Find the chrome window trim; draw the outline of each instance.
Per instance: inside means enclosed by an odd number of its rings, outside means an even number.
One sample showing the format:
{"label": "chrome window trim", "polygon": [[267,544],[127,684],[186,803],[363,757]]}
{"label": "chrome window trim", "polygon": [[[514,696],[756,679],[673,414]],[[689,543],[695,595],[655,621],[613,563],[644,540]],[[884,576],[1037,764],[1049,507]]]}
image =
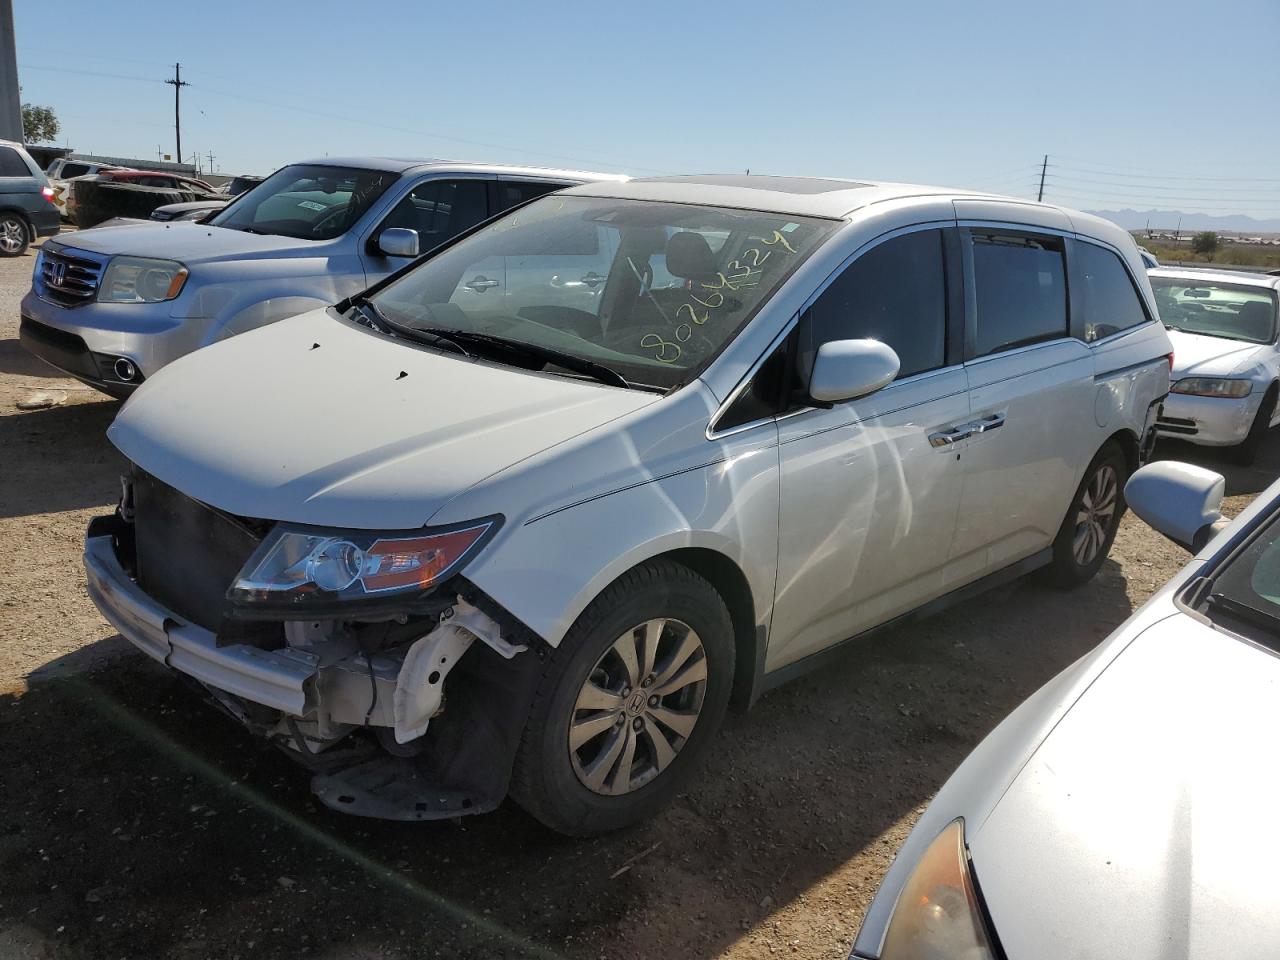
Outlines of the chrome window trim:
{"label": "chrome window trim", "polygon": [[[710,417],[705,433],[706,439],[711,440],[727,437],[767,422],[775,422],[818,408],[804,407],[778,415],[758,419],[721,431],[716,430],[717,422],[742,393],[763,364],[784,339],[795,329],[801,317],[845,270],[859,257],[871,249],[899,236],[934,229],[944,229],[957,226],[954,218],[940,220],[931,220],[894,228],[869,239],[857,247],[837,265],[803,302],[800,308],[784,325],[782,330],[755,361],[723,402]],[[926,371],[890,384],[884,390],[899,382],[908,382],[924,375],[950,369],[961,364],[952,364]],[[944,329],[944,357],[946,343]]]}

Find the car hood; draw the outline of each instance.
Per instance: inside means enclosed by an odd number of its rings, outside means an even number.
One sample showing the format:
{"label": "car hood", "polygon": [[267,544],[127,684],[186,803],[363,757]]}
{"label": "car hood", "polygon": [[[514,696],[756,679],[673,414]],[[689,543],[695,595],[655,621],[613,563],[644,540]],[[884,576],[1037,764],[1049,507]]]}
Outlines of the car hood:
{"label": "car hood", "polygon": [[191,222],[164,223],[147,221],[136,225],[89,229],[61,235],[55,239],[57,244],[105,255],[128,255],[179,260],[188,266],[204,262],[277,257],[288,251],[301,251],[318,254],[323,245],[288,237],[255,234]]}
{"label": "car hood", "polygon": [[156,477],[196,499],[241,516],[366,529],[410,529],[426,524],[442,505],[477,482],[554,445],[659,400],[656,394],[515,370],[406,345],[349,325],[320,309],[232,338],[172,362],[143,385],[120,412],[107,435],[125,456]]}
{"label": "car hood", "polygon": [[1168,330],[1174,353],[1173,379],[1195,376],[1229,376],[1249,366],[1257,355],[1264,349],[1263,345],[1216,337],[1193,334],[1175,330]]}
{"label": "car hood", "polygon": [[1273,956],[1280,941],[1280,913],[1275,910],[1280,843],[1271,805],[1280,791],[1280,765],[1275,762],[1275,730],[1280,692],[1280,659],[1180,613],[1149,627],[1119,655],[1066,714],[1019,773],[983,824],[967,824],[972,861],[997,933],[1008,957],[1084,960]]}

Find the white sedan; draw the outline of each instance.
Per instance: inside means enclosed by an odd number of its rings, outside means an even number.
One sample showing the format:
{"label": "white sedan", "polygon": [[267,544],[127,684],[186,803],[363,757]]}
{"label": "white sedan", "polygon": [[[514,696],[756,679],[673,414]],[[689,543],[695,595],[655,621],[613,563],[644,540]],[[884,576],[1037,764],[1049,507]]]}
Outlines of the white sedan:
{"label": "white sedan", "polygon": [[1252,464],[1270,427],[1280,420],[1277,397],[1280,386],[1280,352],[1277,348],[1277,302],[1280,277],[1240,272],[1159,268],[1148,271],[1161,316],[1174,347],[1171,391],[1157,425],[1160,434],[1208,446],[1233,447],[1237,461]]}
{"label": "white sedan", "polygon": [[1220,516],[1224,478],[1200,467],[1161,461],[1136,471],[1125,490],[1134,513],[1197,555],[1176,577],[1098,647],[1036,692],[987,737],[944,785],[908,838],[869,909],[852,951],[859,960],[1069,960],[1106,957],[1128,960],[1270,960],[1280,954],[1280,920],[1275,873],[1280,839],[1269,810],[1280,791],[1280,767],[1274,762],[1280,661],[1280,481],[1231,524]]}

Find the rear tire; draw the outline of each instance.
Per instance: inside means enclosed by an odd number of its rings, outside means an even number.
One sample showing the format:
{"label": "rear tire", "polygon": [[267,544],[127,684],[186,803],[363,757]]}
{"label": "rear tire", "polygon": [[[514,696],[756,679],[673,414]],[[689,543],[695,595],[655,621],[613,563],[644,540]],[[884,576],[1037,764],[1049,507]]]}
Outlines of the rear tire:
{"label": "rear tire", "polygon": [[0,214],[0,256],[9,257],[15,257],[23,255],[27,250],[31,241],[32,232],[24,218],[12,213]]}
{"label": "rear tire", "polygon": [[1048,569],[1049,579],[1060,587],[1071,588],[1084,584],[1094,577],[1105,560],[1112,543],[1125,508],[1123,492],[1128,475],[1128,461],[1116,441],[1108,441],[1095,456],[1087,468],[1053,544],[1053,558]]}
{"label": "rear tire", "polygon": [[726,713],[734,673],[735,647],[732,623],[723,599],[705,579],[684,566],[665,560],[648,561],[623,575],[588,606],[547,659],[516,759],[511,791],[515,801],[550,829],[571,836],[590,836],[625,827],[651,816],[676,795],[711,745]]}
{"label": "rear tire", "polygon": [[1274,384],[1269,387],[1245,440],[1231,449],[1231,457],[1238,465],[1249,466],[1254,464],[1269,434],[1277,400],[1277,388]]}

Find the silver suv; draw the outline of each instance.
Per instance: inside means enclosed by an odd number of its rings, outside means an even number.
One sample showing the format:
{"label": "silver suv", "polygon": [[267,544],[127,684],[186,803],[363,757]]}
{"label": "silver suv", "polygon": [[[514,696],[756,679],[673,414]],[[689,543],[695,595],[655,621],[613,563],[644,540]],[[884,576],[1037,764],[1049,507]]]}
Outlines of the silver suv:
{"label": "silver suv", "polygon": [[625,180],[615,175],[535,168],[366,157],[316,160],[284,167],[203,223],[140,224],[82,231],[44,245],[35,264],[32,288],[22,302],[21,341],[29,351],[67,373],[114,396],[124,397],[168,362],[202,346],[344,298],[387,276],[424,252],[508,208],[548,192],[594,180]]}

